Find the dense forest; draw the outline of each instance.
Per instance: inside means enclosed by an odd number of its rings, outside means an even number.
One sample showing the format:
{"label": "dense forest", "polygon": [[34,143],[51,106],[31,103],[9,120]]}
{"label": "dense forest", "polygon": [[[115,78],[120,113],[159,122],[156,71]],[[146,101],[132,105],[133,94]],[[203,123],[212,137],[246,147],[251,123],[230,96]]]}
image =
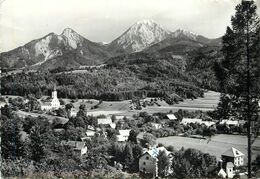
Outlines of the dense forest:
{"label": "dense forest", "polygon": [[217,85],[213,71],[214,64],[220,57],[218,50],[205,47],[191,52],[185,56],[177,56],[170,53],[136,53],[115,57],[107,61],[105,66],[98,68],[87,68],[79,70],[64,68],[58,68],[46,70],[42,70],[35,72],[28,72],[24,71],[20,73],[8,75],[2,77],[2,84],[1,93],[4,95],[16,95],[25,96],[29,94],[34,94],[38,99],[43,95],[49,95],[54,86],[57,86],[59,97],[64,98],[93,98],[105,100],[124,100],[131,99],[135,97],[159,97],[163,98],[170,103],[178,102],[182,98],[195,98],[203,96],[203,89],[210,89],[217,90]]}

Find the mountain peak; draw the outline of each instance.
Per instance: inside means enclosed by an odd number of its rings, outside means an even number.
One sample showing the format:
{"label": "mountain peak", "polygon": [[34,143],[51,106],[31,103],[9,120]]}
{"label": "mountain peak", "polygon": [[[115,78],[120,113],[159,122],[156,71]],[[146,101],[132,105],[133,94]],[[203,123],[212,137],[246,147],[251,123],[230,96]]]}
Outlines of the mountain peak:
{"label": "mountain peak", "polygon": [[181,29],[177,29],[174,33],[173,31],[172,36],[176,38],[177,37],[186,37],[190,38],[194,40],[196,40],[196,39],[198,36],[198,34],[196,34],[187,30],[183,29],[179,28]]}
{"label": "mountain peak", "polygon": [[149,46],[162,40],[166,38],[170,33],[169,31],[164,29],[161,25],[156,23],[154,20],[149,19],[145,19],[139,21],[134,24],[125,32],[118,38],[114,41],[113,40],[112,44],[116,44],[117,47],[127,51],[131,53],[132,52],[137,52],[142,50]]}
{"label": "mountain peak", "polygon": [[76,33],[73,29],[69,28],[65,28],[62,33],[62,35],[70,34],[75,33]]}
{"label": "mountain peak", "polygon": [[76,49],[79,43],[80,45],[81,43],[81,42],[83,38],[84,37],[82,37],[76,32],[72,29],[70,28],[65,28],[62,33],[61,35],[64,37],[65,37],[65,39],[68,45],[73,48]]}
{"label": "mountain peak", "polygon": [[140,20],[135,23],[138,24],[146,24],[150,25],[153,24],[157,24],[154,20],[150,19],[142,19],[144,20]]}

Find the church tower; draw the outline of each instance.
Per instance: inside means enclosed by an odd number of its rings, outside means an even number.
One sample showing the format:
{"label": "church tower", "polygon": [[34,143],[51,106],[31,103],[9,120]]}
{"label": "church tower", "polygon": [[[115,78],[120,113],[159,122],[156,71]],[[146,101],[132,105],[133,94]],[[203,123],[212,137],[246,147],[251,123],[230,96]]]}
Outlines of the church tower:
{"label": "church tower", "polygon": [[54,91],[52,93],[52,99],[57,99],[57,96],[56,85],[54,87]]}

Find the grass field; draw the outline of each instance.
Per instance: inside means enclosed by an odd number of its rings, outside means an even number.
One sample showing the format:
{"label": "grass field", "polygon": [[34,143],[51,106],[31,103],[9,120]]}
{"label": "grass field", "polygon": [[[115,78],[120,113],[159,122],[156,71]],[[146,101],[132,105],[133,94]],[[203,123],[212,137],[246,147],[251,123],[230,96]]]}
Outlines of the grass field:
{"label": "grass field", "polygon": [[20,117],[24,117],[28,116],[37,117],[42,116],[40,117],[45,117],[49,120],[48,121],[52,123],[53,120],[57,118],[59,118],[62,123],[63,124],[67,123],[69,119],[67,118],[55,116],[50,115],[46,114],[41,114],[29,112],[20,111],[20,110],[15,113]]}
{"label": "grass field", "polygon": [[[161,143],[167,146],[171,145],[175,147],[174,148],[178,150],[182,148],[182,147],[187,148],[192,148],[200,150],[200,151],[214,155],[219,159],[222,153],[224,153],[224,152],[232,147],[236,148],[245,154],[245,155],[247,159],[247,138],[246,136],[236,135],[229,135],[222,134],[212,137],[210,141],[207,139],[199,139],[184,137],[175,136],[160,138],[157,139],[157,143]],[[252,147],[252,158],[255,159],[258,153],[259,155],[260,153],[260,138],[257,138]]]}
{"label": "grass field", "polygon": [[[214,109],[217,105],[219,101],[220,94],[216,92],[212,91],[209,91],[205,93],[204,98],[198,98],[193,100],[189,99],[184,100],[184,101],[174,105],[169,105],[164,101],[159,101],[157,102],[161,105],[160,107],[156,106],[149,106],[140,110],[130,110],[130,100],[120,101],[103,101],[99,106],[97,109],[91,109],[91,106],[98,104],[98,100],[90,99],[79,99],[77,102],[73,103],[74,106],[77,110],[80,105],[81,104],[85,104],[87,108],[88,112],[89,115],[93,115],[95,116],[100,114],[111,115],[113,114],[118,115],[131,116],[140,112],[145,112],[143,111],[150,113],[150,114],[158,112],[169,112],[171,109],[174,113],[180,109],[191,110],[198,110],[207,111],[214,110]],[[72,100],[66,99],[63,100],[67,103],[68,103]],[[145,100],[150,100],[150,97]]]}

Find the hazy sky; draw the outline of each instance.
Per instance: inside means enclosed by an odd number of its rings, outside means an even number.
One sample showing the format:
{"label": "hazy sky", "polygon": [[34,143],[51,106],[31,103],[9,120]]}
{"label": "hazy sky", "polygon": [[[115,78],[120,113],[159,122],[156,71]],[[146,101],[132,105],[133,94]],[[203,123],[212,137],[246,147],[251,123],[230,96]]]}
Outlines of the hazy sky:
{"label": "hazy sky", "polygon": [[[215,38],[224,34],[227,25],[229,25],[231,16],[235,12],[234,7],[242,0],[4,0],[0,1],[4,1],[0,6],[0,52],[6,51],[22,45],[34,39],[42,37],[51,32],[60,34],[64,28],[69,27],[73,29],[91,41],[102,42],[100,41],[109,42],[117,37],[138,20],[147,19],[152,19],[164,26],[167,29],[173,31],[179,28],[187,29],[195,33],[203,35],[210,38]],[[255,1],[260,7],[260,0]]]}

